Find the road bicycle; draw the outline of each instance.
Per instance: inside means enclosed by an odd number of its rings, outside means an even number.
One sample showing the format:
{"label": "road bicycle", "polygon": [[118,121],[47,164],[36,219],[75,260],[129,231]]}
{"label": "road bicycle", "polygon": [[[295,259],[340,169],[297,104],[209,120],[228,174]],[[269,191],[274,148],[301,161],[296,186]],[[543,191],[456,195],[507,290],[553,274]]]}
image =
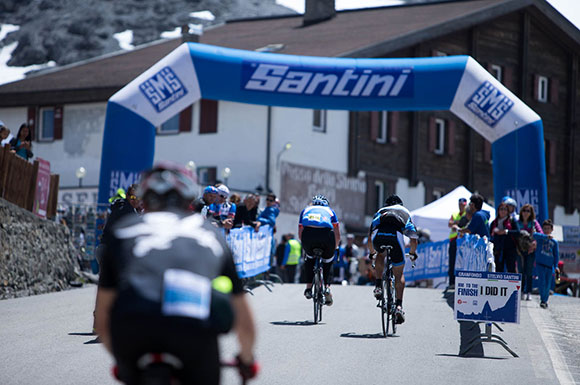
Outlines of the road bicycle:
{"label": "road bicycle", "polygon": [[325,302],[325,298],[324,293],[325,289],[323,272],[321,259],[323,254],[323,250],[319,248],[313,248],[313,252],[315,260],[314,271],[314,276],[312,284],[312,295],[314,310],[314,323],[317,324],[322,321],[322,308]]}
{"label": "road bicycle", "polygon": [[[382,277],[382,295],[377,305],[381,310],[381,317],[383,336],[387,338],[390,324],[393,336],[396,332],[396,312],[397,308],[396,301],[396,295],[395,278],[392,267],[391,253],[394,247],[386,245],[382,245],[379,249],[380,253],[384,253],[386,251],[384,266]],[[412,268],[416,267],[413,259]],[[408,253],[407,256],[411,256]]]}

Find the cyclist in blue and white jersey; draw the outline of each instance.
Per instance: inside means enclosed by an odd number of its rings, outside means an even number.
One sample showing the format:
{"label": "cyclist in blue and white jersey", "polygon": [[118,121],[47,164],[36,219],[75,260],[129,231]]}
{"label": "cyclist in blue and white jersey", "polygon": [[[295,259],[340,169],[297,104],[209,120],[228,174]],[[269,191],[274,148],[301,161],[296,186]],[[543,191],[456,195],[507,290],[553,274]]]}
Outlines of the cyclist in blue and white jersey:
{"label": "cyclist in blue and white jersey", "polygon": [[333,303],[332,295],[330,292],[330,272],[335,250],[339,247],[340,237],[339,223],[335,213],[329,206],[327,198],[322,195],[316,195],[312,200],[311,204],[302,211],[299,218],[299,238],[306,253],[305,264],[305,277],[307,285],[303,295],[308,299],[312,299],[312,290],[311,290],[314,273],[315,260],[313,256],[313,249],[318,248],[323,249],[322,260],[323,275],[325,282],[325,304],[329,306]]}
{"label": "cyclist in blue and white jersey", "polygon": [[392,268],[395,278],[396,300],[397,309],[396,312],[396,323],[400,324],[405,321],[404,312],[402,308],[403,295],[405,283],[403,272],[405,263],[404,258],[404,243],[403,234],[410,238],[410,254],[413,261],[417,258],[416,250],[418,243],[418,237],[416,229],[411,219],[410,211],[404,207],[401,199],[396,195],[390,195],[385,202],[385,207],[378,210],[374,217],[369,230],[368,245],[371,255],[376,257],[375,266],[375,272],[376,284],[373,293],[378,300],[382,297],[382,275],[384,268],[384,259],[387,253],[377,253],[381,246],[385,245],[394,247],[391,253]]}

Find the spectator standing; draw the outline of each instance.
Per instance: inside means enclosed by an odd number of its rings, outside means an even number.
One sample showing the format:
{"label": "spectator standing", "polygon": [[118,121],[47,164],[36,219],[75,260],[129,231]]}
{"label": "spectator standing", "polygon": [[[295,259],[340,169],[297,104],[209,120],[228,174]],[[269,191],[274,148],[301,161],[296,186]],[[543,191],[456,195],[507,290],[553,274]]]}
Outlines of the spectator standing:
{"label": "spectator standing", "polygon": [[508,214],[512,220],[514,222],[518,220],[518,215],[516,210],[517,208],[517,202],[512,198],[508,196],[506,196],[502,198],[502,203],[506,204],[508,208]]}
{"label": "spectator standing", "polygon": [[7,128],[1,120],[0,122],[0,147],[4,147],[7,143],[8,145],[13,138],[13,136],[10,132],[10,129]]}
{"label": "spectator standing", "polygon": [[468,233],[479,235],[481,237],[487,236],[488,240],[490,236],[489,227],[489,221],[490,215],[488,211],[482,209],[484,200],[483,196],[479,194],[475,193],[470,198],[469,208],[471,213],[472,217],[470,221],[466,227],[459,230],[459,233],[463,234]]}
{"label": "spectator standing", "polygon": [[208,186],[204,189],[202,197],[197,198],[190,204],[189,209],[194,212],[199,213],[205,218],[207,218],[209,206],[217,200],[218,192],[217,188],[213,186]]}
{"label": "spectator standing", "polygon": [[[530,252],[529,250],[522,250],[522,260],[523,264],[520,264],[520,272],[522,272],[522,280],[523,278],[522,286],[523,288],[522,295],[527,301],[531,300],[532,286],[533,282],[532,278],[535,255],[534,252]],[[522,205],[520,212],[519,221],[517,222],[518,230],[523,230],[532,236],[535,233],[539,233],[543,234],[542,228],[536,219],[535,212],[533,206],[529,204]]]}
{"label": "spectator standing", "polygon": [[241,200],[241,199],[240,195],[236,193],[232,193],[229,199],[230,203],[234,204],[237,206],[240,204]]}
{"label": "spectator standing", "polygon": [[259,227],[259,222],[256,221],[257,210],[256,199],[254,194],[248,194],[241,203],[237,206],[236,213],[234,218],[233,227],[252,226],[256,231]]}
{"label": "spectator standing", "polygon": [[302,246],[300,242],[295,238],[294,234],[286,234],[287,242],[285,249],[284,257],[281,264],[280,268],[284,273],[284,282],[289,283],[294,283],[295,281],[296,272],[299,261],[302,254]]}
{"label": "spectator standing", "polygon": [[236,209],[236,205],[227,201],[230,193],[228,187],[223,184],[217,187],[218,193],[217,201],[210,205],[208,212],[208,216],[213,216],[214,219],[217,220],[220,225],[227,230],[231,229],[233,226],[233,221],[235,217]]}
{"label": "spectator standing", "polygon": [[286,248],[288,241],[287,234],[283,234],[280,241],[276,247],[275,255],[276,267],[276,273],[284,282],[284,269],[281,268],[286,254]]}
{"label": "spectator standing", "polygon": [[538,278],[538,283],[540,298],[540,307],[545,308],[549,307],[547,303],[549,298],[550,290],[552,286],[552,279],[554,272],[561,273],[558,266],[559,260],[559,251],[558,242],[553,238],[551,234],[553,230],[553,222],[548,219],[543,222],[542,227],[544,234],[536,233],[535,232],[534,237],[537,243],[535,255]]}
{"label": "spectator standing", "polygon": [[502,202],[497,209],[497,216],[491,224],[490,229],[493,245],[494,243],[494,254],[496,267],[496,271],[503,272],[507,269],[508,272],[515,272],[516,257],[516,253],[512,253],[508,243],[514,243],[508,232],[515,229],[516,226],[509,215],[508,205],[504,202]]}
{"label": "spectator standing", "polygon": [[274,229],[276,224],[276,219],[280,213],[279,204],[276,198],[276,195],[270,192],[267,196],[265,209],[261,212],[257,219],[261,225],[270,225],[271,228]]}
{"label": "spectator standing", "polygon": [[459,211],[452,214],[448,222],[448,226],[451,230],[449,236],[449,273],[448,271],[449,283],[448,290],[453,290],[455,283],[455,264],[457,249],[457,241],[459,225],[460,220],[465,217],[465,211],[467,204],[467,198],[459,198],[458,203]]}
{"label": "spectator standing", "polygon": [[31,133],[27,124],[23,123],[20,127],[17,136],[11,140],[10,144],[11,146],[11,150],[15,152],[19,156],[28,161],[28,160],[34,156],[31,150],[32,146],[31,141]]}

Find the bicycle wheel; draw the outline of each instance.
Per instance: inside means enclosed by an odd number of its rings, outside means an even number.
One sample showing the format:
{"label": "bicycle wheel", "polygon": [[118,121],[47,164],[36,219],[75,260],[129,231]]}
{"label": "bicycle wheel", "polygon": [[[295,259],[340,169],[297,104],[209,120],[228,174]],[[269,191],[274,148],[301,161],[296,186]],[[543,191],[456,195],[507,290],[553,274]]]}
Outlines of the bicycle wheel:
{"label": "bicycle wheel", "polygon": [[384,280],[383,281],[382,287],[383,291],[382,297],[380,301],[381,316],[382,326],[383,336],[387,338],[389,326],[389,315],[386,298],[386,284]]}
{"label": "bicycle wheel", "polygon": [[318,322],[322,322],[322,309],[325,302],[324,289],[324,283],[322,277],[322,271],[321,269],[320,268],[318,272],[317,271],[319,291],[318,289],[319,294],[317,303],[318,307]]}
{"label": "bicycle wheel", "polygon": [[392,334],[394,335],[396,332],[396,318],[395,314],[396,308],[396,303],[395,298],[396,300],[395,284],[394,277],[391,270],[390,275],[388,282],[388,302],[389,316],[392,326]]}
{"label": "bicycle wheel", "polygon": [[313,280],[312,291],[312,295],[314,315],[314,323],[317,324],[318,322],[319,313],[318,308],[319,310],[318,304],[319,290],[317,273],[315,273],[315,276]]}

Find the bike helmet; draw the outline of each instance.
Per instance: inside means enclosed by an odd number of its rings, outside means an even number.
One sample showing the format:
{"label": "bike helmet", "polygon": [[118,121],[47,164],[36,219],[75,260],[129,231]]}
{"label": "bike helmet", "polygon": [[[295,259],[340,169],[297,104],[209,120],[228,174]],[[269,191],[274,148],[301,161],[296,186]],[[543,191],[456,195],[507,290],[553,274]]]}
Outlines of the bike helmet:
{"label": "bike helmet", "polygon": [[312,199],[312,205],[328,206],[329,204],[328,200],[327,199],[324,195],[319,195],[321,194],[314,196]]}
{"label": "bike helmet", "polygon": [[403,202],[399,196],[395,194],[391,195],[385,200],[385,206],[402,205],[403,203]]}
{"label": "bike helmet", "polygon": [[144,172],[139,187],[139,193],[149,210],[158,210],[170,207],[187,207],[192,199],[196,197],[197,187],[191,173],[186,169],[176,164],[168,162],[164,162],[156,165],[150,170]]}

